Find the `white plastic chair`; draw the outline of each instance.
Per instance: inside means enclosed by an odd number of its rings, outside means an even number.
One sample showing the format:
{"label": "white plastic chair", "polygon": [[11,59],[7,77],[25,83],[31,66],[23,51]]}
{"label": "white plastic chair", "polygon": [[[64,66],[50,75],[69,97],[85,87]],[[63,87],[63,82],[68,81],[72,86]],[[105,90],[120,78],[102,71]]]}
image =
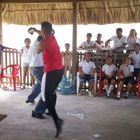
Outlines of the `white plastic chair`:
{"label": "white plastic chair", "polygon": [[[77,91],[76,89],[77,92],[77,96],[79,92],[80,83],[79,72],[77,72],[77,87],[76,85]],[[97,71],[94,76],[95,80],[94,85],[94,95],[97,91]]]}

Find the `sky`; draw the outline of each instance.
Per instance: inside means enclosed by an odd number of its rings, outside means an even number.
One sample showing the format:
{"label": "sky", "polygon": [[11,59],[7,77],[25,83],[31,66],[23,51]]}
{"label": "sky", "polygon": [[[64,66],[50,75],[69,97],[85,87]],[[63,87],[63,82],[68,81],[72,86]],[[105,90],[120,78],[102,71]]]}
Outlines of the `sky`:
{"label": "sky", "polygon": [[[92,40],[96,40],[96,35],[99,33],[101,33],[103,37],[102,38],[103,41],[105,41],[115,35],[116,35],[116,28],[120,28],[120,26],[123,30],[123,35],[128,37],[130,29],[136,29],[137,33],[137,36],[140,37],[140,23],[134,23],[132,24],[114,24],[98,25],[94,24],[84,25],[78,25],[77,30],[77,47],[84,41],[86,40],[86,34],[90,32],[91,34],[92,32]],[[3,28],[2,26],[3,32],[3,45],[8,47],[20,49],[24,46],[24,39],[28,37],[29,38],[31,39],[31,46],[37,37],[38,36],[36,32],[32,35],[30,35],[27,31],[30,27],[34,27],[40,30],[40,25],[23,26],[19,25],[9,24],[3,24]],[[72,45],[72,25],[53,25],[53,29],[55,30],[55,35],[59,45],[61,51],[64,51],[64,47],[65,43],[70,43],[68,44]]]}

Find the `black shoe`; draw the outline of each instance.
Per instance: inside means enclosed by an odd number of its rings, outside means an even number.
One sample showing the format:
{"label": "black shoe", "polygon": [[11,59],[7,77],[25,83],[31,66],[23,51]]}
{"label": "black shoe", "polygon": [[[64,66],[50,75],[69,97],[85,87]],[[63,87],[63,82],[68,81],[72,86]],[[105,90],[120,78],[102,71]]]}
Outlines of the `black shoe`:
{"label": "black shoe", "polygon": [[34,111],[32,111],[32,117],[40,119],[45,119],[45,117],[41,114],[37,113]]}
{"label": "black shoe", "polygon": [[56,124],[56,131],[57,131],[55,136],[56,138],[59,137],[62,132],[62,127],[64,123],[65,122],[61,119],[58,119],[57,123]]}
{"label": "black shoe", "polygon": [[128,97],[128,95],[125,95],[124,98],[127,99]]}
{"label": "black shoe", "polygon": [[120,97],[116,97],[117,100],[120,100]]}
{"label": "black shoe", "polygon": [[33,105],[34,101],[32,101],[28,99],[24,102],[28,103],[32,103]]}

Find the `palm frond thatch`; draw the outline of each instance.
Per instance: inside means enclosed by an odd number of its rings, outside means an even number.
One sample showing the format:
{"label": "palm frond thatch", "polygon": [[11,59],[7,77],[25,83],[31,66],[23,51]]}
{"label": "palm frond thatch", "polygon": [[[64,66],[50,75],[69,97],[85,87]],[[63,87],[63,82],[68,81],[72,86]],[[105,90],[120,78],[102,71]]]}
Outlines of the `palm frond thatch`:
{"label": "palm frond thatch", "polygon": [[[77,23],[80,24],[98,24],[119,23],[123,23],[140,22],[140,0],[96,0],[92,1],[87,1],[77,2]],[[54,24],[72,24],[73,12],[72,14],[73,10],[72,2],[59,3],[55,3],[51,2],[53,3],[3,3],[2,6],[2,18],[3,22],[17,24],[23,25],[38,24],[41,22],[46,20]]]}

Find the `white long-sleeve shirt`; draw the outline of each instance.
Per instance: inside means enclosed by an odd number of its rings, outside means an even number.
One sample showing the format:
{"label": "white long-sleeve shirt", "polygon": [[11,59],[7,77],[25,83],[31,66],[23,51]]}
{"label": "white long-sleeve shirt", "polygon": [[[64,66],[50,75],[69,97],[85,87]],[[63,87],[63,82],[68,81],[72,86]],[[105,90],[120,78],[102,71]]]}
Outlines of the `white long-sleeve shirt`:
{"label": "white long-sleeve shirt", "polygon": [[30,47],[27,55],[27,59],[26,60],[28,64],[29,62],[29,66],[32,67],[40,67],[44,66],[42,57],[42,53],[37,53],[36,48],[38,44],[37,39],[31,47]]}

